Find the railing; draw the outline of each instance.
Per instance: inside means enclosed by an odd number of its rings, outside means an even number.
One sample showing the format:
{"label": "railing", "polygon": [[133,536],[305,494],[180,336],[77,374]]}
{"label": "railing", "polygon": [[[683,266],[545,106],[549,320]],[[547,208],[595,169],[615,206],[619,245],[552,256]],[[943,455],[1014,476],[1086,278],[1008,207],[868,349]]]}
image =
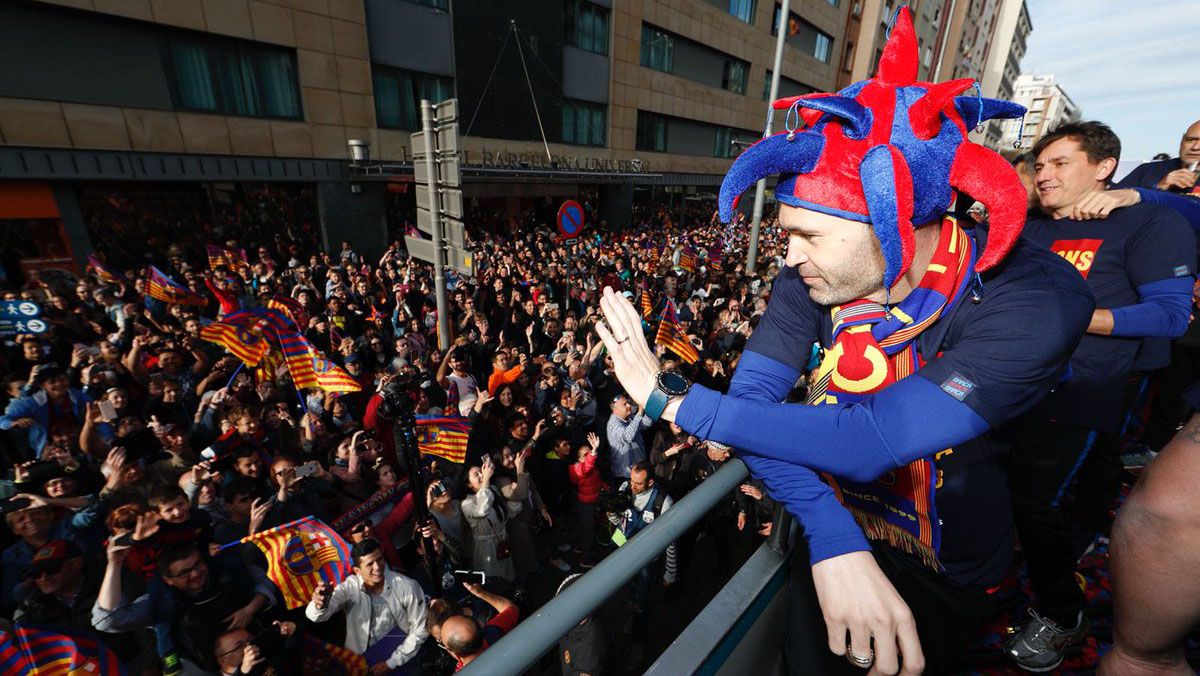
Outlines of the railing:
{"label": "railing", "polygon": [[[748,470],[742,461],[733,459],[590,571],[516,627],[512,632],[490,647],[460,672],[464,676],[516,676],[535,662],[575,625],[598,608],[606,599],[656,558],[673,542],[680,538],[719,502],[748,478]],[[765,546],[781,550],[791,521],[776,516],[771,540]]]}

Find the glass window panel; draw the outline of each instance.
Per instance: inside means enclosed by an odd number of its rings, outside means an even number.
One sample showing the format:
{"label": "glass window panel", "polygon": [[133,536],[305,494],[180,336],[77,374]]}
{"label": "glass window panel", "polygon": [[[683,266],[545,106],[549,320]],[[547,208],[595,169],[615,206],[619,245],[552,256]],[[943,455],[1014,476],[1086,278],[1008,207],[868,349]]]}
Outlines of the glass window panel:
{"label": "glass window panel", "polygon": [[295,85],[296,80],[295,67],[289,54],[270,50],[264,50],[258,54],[261,91],[266,114],[273,117],[290,118],[301,118],[300,105]]}
{"label": "glass window panel", "polygon": [[572,143],[576,141],[574,128],[575,118],[574,106],[569,103],[564,103],[562,110],[562,132],[563,142]]}
{"label": "glass window panel", "polygon": [[208,55],[205,49],[199,45],[173,41],[169,49],[180,108],[194,110],[217,110],[217,104]]}

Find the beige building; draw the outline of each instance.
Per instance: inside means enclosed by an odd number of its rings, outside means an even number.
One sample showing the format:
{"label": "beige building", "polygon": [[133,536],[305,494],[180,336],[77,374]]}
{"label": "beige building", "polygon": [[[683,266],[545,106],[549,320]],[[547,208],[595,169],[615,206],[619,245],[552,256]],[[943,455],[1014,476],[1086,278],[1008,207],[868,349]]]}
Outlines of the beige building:
{"label": "beige building", "polygon": [[[469,207],[527,208],[532,200],[590,193],[601,218],[626,220],[636,191],[713,192],[740,145],[757,139],[763,127],[779,4],[770,0],[290,0],[22,0],[0,3],[0,187],[42,207],[0,212],[0,229],[29,218],[62,222],[56,256],[80,259],[95,239],[90,190],[197,190],[204,200],[237,200],[245,185],[304,187],[324,244],[351,237],[373,251],[412,214],[410,133],[419,125],[418,100],[458,97],[464,186]],[[787,33],[780,96],[836,88],[845,47],[844,30],[856,0],[798,0],[784,22]],[[347,141],[365,139],[380,170],[348,190]],[[50,256],[40,245],[25,257]]]}
{"label": "beige building", "polygon": [[[1024,0],[916,0],[908,4],[913,14],[920,56],[919,79],[936,82],[960,78],[972,78],[980,82],[982,96],[1012,99],[1014,80],[1020,72],[1020,61],[1024,55],[1027,37],[1032,27]],[[839,86],[871,76],[885,43],[886,32],[897,3],[893,0],[861,0],[854,3],[845,28],[847,49],[840,68]],[[977,134],[972,139],[994,148],[1000,145],[1001,126],[999,122],[991,122],[982,135]]]}
{"label": "beige building", "polygon": [[1020,74],[1015,81],[1015,89],[1012,100],[1026,107],[1027,111],[1023,120],[1008,120],[1003,123],[1003,144],[1007,147],[1012,147],[1019,139],[1021,148],[1029,150],[1043,134],[1061,124],[1081,120],[1081,110],[1066,93],[1053,74],[1044,75]]}

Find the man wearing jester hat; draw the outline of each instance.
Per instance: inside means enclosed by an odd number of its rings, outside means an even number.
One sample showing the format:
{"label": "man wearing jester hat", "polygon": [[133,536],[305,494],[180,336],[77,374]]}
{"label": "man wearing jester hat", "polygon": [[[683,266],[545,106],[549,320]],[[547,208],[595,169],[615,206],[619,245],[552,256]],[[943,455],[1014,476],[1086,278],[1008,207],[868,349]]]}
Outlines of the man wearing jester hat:
{"label": "man wearing jester hat", "polygon": [[[917,83],[917,45],[908,8],[901,8],[875,77],[837,92],[781,99],[774,107],[787,110],[787,131],[761,140],[738,157],[720,188],[720,216],[728,223],[741,194],[761,178],[778,174],[779,224],[789,238],[785,269],[775,279],[768,308],[745,349],[727,396],[691,383],[675,372],[664,371],[640,335],[640,315],[624,298],[606,288],[602,302],[606,322],[597,326],[622,385],[649,416],[673,421],[689,433],[730,447],[803,526],[790,587],[791,609],[786,659],[793,674],[947,672],[978,627],[997,613],[993,589],[1005,574],[1013,549],[1012,521],[1000,438],[991,432],[1025,411],[1055,385],[1092,315],[1094,300],[1077,272],[1055,255],[1019,239],[1027,204],[1025,190],[1005,159],[965,139],[969,129],[991,118],[1020,116],[1020,105],[966,94],[974,82]],[[991,217],[988,232],[970,232],[945,215],[958,190],[985,204]],[[784,403],[807,363],[815,341],[823,355],[806,403]]]}

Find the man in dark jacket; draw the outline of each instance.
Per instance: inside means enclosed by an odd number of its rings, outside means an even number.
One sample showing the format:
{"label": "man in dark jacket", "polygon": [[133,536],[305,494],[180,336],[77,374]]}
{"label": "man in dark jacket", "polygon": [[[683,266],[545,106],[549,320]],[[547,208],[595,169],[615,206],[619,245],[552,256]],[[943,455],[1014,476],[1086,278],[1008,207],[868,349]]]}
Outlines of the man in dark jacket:
{"label": "man in dark jacket", "polygon": [[1113,187],[1120,188],[1151,188],[1159,190],[1181,193],[1199,194],[1196,185],[1200,175],[1197,171],[1197,163],[1200,163],[1200,119],[1190,125],[1181,138],[1178,158],[1174,158],[1145,163],[1137,167]]}
{"label": "man in dark jacket", "polygon": [[59,539],[50,541],[35,552],[27,577],[35,588],[16,610],[14,620],[19,623],[45,625],[94,633],[126,664],[138,654],[138,644],[131,635],[100,632],[94,628],[91,619],[91,611],[100,587],[100,572],[85,562],[80,549],[74,542]]}

